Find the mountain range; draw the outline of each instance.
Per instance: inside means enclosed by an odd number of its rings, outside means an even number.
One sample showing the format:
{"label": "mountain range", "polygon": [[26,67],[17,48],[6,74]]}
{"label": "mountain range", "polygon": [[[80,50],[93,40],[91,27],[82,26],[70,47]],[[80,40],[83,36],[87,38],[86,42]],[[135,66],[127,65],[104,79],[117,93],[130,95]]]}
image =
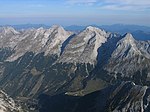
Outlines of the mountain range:
{"label": "mountain range", "polygon": [[[38,99],[41,94],[44,94],[52,96],[58,95],[63,93],[62,97],[63,95],[72,96],[71,99],[81,99],[87,98],[86,95],[89,94],[94,95],[93,101],[99,92],[94,93],[97,91],[105,91],[104,87],[107,87],[106,94],[114,93],[114,96],[110,97],[113,99],[107,99],[110,101],[108,105],[116,112],[115,110],[122,109],[129,109],[128,103],[132,104],[131,110],[136,110],[138,111],[136,106],[132,103],[132,99],[124,103],[126,104],[122,107],[122,102],[118,102],[116,94],[120,94],[118,89],[122,88],[122,84],[116,85],[119,87],[112,87],[111,84],[115,84],[121,81],[131,81],[135,83],[127,83],[127,86],[132,91],[126,91],[126,89],[121,89],[122,96],[118,98],[131,98],[135,99],[139,97],[139,101],[134,102],[140,104],[144,101],[140,99],[144,97],[141,94],[146,94],[146,98],[150,94],[144,92],[147,90],[145,86],[150,86],[150,41],[148,40],[144,41],[136,40],[131,33],[121,34],[109,32],[104,30],[97,27],[89,26],[77,33],[66,30],[62,27],[57,25],[55,25],[49,28],[28,29],[20,30],[16,30],[12,27],[0,27],[0,88],[13,98],[20,101],[27,102],[34,99]],[[85,102],[81,100],[76,108],[78,112],[82,112],[83,110],[80,106]],[[101,103],[95,103],[93,104],[89,103],[89,109],[91,104],[100,106]],[[135,84],[142,85],[138,87],[136,86],[132,88]],[[134,88],[138,92],[133,93]],[[132,93],[138,96],[133,97]],[[142,87],[144,91],[139,91]],[[145,107],[140,107],[143,109],[146,111]],[[110,88],[119,88],[115,90]],[[83,112],[89,112],[87,109]],[[100,97],[102,97],[103,92],[101,93]],[[127,93],[123,94],[125,90]],[[140,96],[137,94],[140,92]],[[98,108],[102,110],[102,107]],[[42,109],[41,112],[45,112]],[[95,112],[92,109],[91,112]],[[122,100],[127,100],[125,99],[119,99]],[[123,85],[126,85],[124,82]]]}
{"label": "mountain range", "polygon": [[[129,32],[133,35],[135,39],[140,40],[149,40],[150,38],[149,39],[150,35],[150,27],[148,26],[133,25],[121,24],[115,24],[111,25],[93,25],[91,26],[97,27],[101,29],[104,29],[106,31],[122,34],[122,35],[128,32]],[[50,26],[51,25],[37,24],[21,24],[19,25],[5,25],[7,28],[7,26],[11,26],[18,30],[23,30],[21,29],[27,30],[25,29],[30,29],[34,28],[37,29],[41,27],[45,28],[49,28]],[[68,26],[64,26],[64,29],[70,31],[75,32],[73,33],[78,33],[85,29],[87,27],[88,27],[88,25],[86,26],[72,25]]]}

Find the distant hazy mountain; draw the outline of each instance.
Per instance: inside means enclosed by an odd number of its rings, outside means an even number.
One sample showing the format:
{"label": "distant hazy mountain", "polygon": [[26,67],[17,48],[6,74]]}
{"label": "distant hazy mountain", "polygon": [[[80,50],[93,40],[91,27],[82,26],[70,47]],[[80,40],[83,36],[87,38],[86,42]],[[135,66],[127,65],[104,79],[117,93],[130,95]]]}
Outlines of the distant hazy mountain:
{"label": "distant hazy mountain", "polygon": [[145,26],[133,25],[129,25],[119,24],[116,24],[112,25],[106,25],[98,26],[106,30],[113,32],[117,32],[123,34],[129,32],[133,32],[139,30],[147,32],[150,32],[150,27]]}
{"label": "distant hazy mountain", "polygon": [[[14,29],[13,27],[0,27],[0,86],[5,90],[7,94],[18,100],[25,101],[29,99],[37,98],[41,94],[47,94],[53,96],[63,93],[66,93],[66,95],[79,96],[83,96],[92,92],[102,89],[107,86],[116,82],[125,81],[132,81],[139,85],[150,86],[150,41],[137,41],[131,33],[127,33],[123,35],[116,33],[112,33],[96,27],[89,26],[82,30],[78,33],[74,33],[70,31],[66,31],[62,26],[55,25],[47,29],[43,28],[33,29],[28,29],[19,31]],[[116,105],[119,106],[118,102]]]}
{"label": "distant hazy mountain", "polygon": [[146,32],[143,30],[144,31],[138,30],[133,32],[132,31],[133,36],[137,38],[135,39],[142,40],[150,40],[150,32]]}
{"label": "distant hazy mountain", "polygon": [[73,25],[65,27],[65,29],[71,31],[75,32],[79,32],[85,29],[87,26],[80,26],[76,25]]}
{"label": "distant hazy mountain", "polygon": [[[7,26],[5,27],[10,26],[16,29],[17,30],[28,29],[35,28],[36,29],[41,27],[45,28],[49,28],[50,26],[51,25],[39,24],[21,24],[17,25],[5,25]],[[0,26],[3,27],[5,26]]]}

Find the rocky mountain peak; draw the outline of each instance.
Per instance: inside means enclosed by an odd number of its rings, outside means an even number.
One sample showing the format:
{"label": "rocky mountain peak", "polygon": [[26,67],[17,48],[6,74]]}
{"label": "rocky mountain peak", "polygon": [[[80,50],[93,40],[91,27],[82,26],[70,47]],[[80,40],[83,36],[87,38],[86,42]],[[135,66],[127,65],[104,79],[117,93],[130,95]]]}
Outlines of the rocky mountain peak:
{"label": "rocky mountain peak", "polygon": [[56,25],[52,25],[51,28],[57,29],[58,28],[62,28],[62,26],[58,25],[54,24]]}
{"label": "rocky mountain peak", "polygon": [[137,47],[136,41],[133,37],[132,34],[128,33],[126,34],[125,34],[121,40],[117,43],[116,53],[117,53],[121,54],[117,56],[120,56],[121,55],[126,57],[128,55],[129,56],[130,54],[130,57],[137,55],[140,55],[141,53],[139,49]]}
{"label": "rocky mountain peak", "polygon": [[[116,47],[112,54],[111,53],[111,58],[109,60],[109,64],[107,64],[107,67],[106,67],[109,72],[116,71],[123,74],[123,76],[126,75],[125,77],[132,77],[132,75],[131,76],[127,74],[132,74],[137,71],[140,69],[142,69],[147,66],[149,66],[149,64],[144,64],[146,63],[149,63],[148,58],[149,60],[149,56],[150,56],[148,51],[149,45],[149,43],[143,42],[142,42],[135,40],[131,34],[127,33],[126,35],[122,36],[122,39],[121,39],[117,42]],[[145,63],[143,64],[141,63]],[[121,65],[123,66],[120,66]]]}
{"label": "rocky mountain peak", "polygon": [[[68,62],[85,63],[89,63],[94,64],[96,63],[96,59],[98,54],[98,49],[102,44],[106,42],[109,35],[105,31],[95,27],[90,26],[88,27],[79,34],[74,37],[69,43],[66,47],[66,48],[63,54],[62,53],[62,58],[60,60],[63,62]],[[68,56],[69,54],[69,58]]]}
{"label": "rocky mountain peak", "polygon": [[106,32],[102,29],[96,27],[90,26],[89,26],[82,32],[94,32],[103,36],[106,36]]}
{"label": "rocky mountain peak", "polygon": [[131,33],[126,33],[123,37],[123,41],[126,43],[134,44],[135,40],[132,35]]}
{"label": "rocky mountain peak", "polygon": [[0,31],[1,33],[6,35],[7,34],[15,34],[13,35],[18,34],[20,33],[13,28],[14,27],[8,26],[6,27],[4,27],[0,28]]}
{"label": "rocky mountain peak", "polygon": [[44,29],[45,28],[41,27],[37,29],[37,31],[44,30]]}
{"label": "rocky mountain peak", "polygon": [[99,28],[91,26],[89,26],[85,29],[88,30],[93,31],[97,30],[101,30]]}
{"label": "rocky mountain peak", "polygon": [[62,34],[66,32],[64,28],[62,26],[58,25],[54,25],[52,26],[51,26],[50,30],[57,32]]}
{"label": "rocky mountain peak", "polygon": [[[73,33],[65,30],[62,26],[56,25],[51,26],[48,30],[47,29],[45,33],[48,34],[46,33],[51,34],[56,36],[53,37],[57,38],[56,37],[60,39],[64,39],[65,36],[66,37],[68,35],[72,35]],[[67,38],[65,38],[65,39],[66,39]]]}
{"label": "rocky mountain peak", "polygon": [[126,37],[134,38],[133,37],[131,33],[127,33],[123,36]]}

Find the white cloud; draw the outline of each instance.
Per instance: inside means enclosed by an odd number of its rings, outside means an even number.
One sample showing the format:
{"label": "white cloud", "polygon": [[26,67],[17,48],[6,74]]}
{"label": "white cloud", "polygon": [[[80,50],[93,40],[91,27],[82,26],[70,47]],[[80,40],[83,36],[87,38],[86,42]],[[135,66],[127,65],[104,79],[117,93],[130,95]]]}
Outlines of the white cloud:
{"label": "white cloud", "polygon": [[[150,6],[150,0],[103,0],[104,2],[111,3],[117,3],[115,4],[119,3],[122,4],[135,5],[148,5],[149,4]],[[101,0],[98,1],[100,2]]]}
{"label": "white cloud", "polygon": [[108,9],[117,10],[132,10],[130,11],[135,10],[142,10],[140,11],[146,10],[150,8],[150,1],[148,0],[136,1],[138,0],[123,0],[125,1],[121,0],[114,0],[116,1],[112,0],[107,0],[104,2],[109,4],[108,5],[104,5],[100,8]]}
{"label": "white cloud", "polygon": [[72,4],[92,4],[97,2],[99,0],[67,0],[67,3]]}
{"label": "white cloud", "polygon": [[97,4],[101,4],[100,6],[96,5],[96,6],[101,8],[102,9],[106,9],[121,10],[132,10],[130,9],[137,10],[145,10],[150,9],[150,0],[67,0],[67,3],[74,5],[72,4],[79,4],[90,5],[88,4],[92,5]]}

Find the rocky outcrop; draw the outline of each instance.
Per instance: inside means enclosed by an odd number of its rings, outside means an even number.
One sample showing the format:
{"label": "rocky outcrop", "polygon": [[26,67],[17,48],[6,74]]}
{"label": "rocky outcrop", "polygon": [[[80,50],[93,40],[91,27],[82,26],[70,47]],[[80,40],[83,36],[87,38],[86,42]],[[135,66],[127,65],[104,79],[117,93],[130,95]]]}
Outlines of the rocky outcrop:
{"label": "rocky outcrop", "polygon": [[16,104],[12,98],[11,98],[5,93],[1,90],[0,91],[0,112],[23,112],[23,111],[20,106]]}

